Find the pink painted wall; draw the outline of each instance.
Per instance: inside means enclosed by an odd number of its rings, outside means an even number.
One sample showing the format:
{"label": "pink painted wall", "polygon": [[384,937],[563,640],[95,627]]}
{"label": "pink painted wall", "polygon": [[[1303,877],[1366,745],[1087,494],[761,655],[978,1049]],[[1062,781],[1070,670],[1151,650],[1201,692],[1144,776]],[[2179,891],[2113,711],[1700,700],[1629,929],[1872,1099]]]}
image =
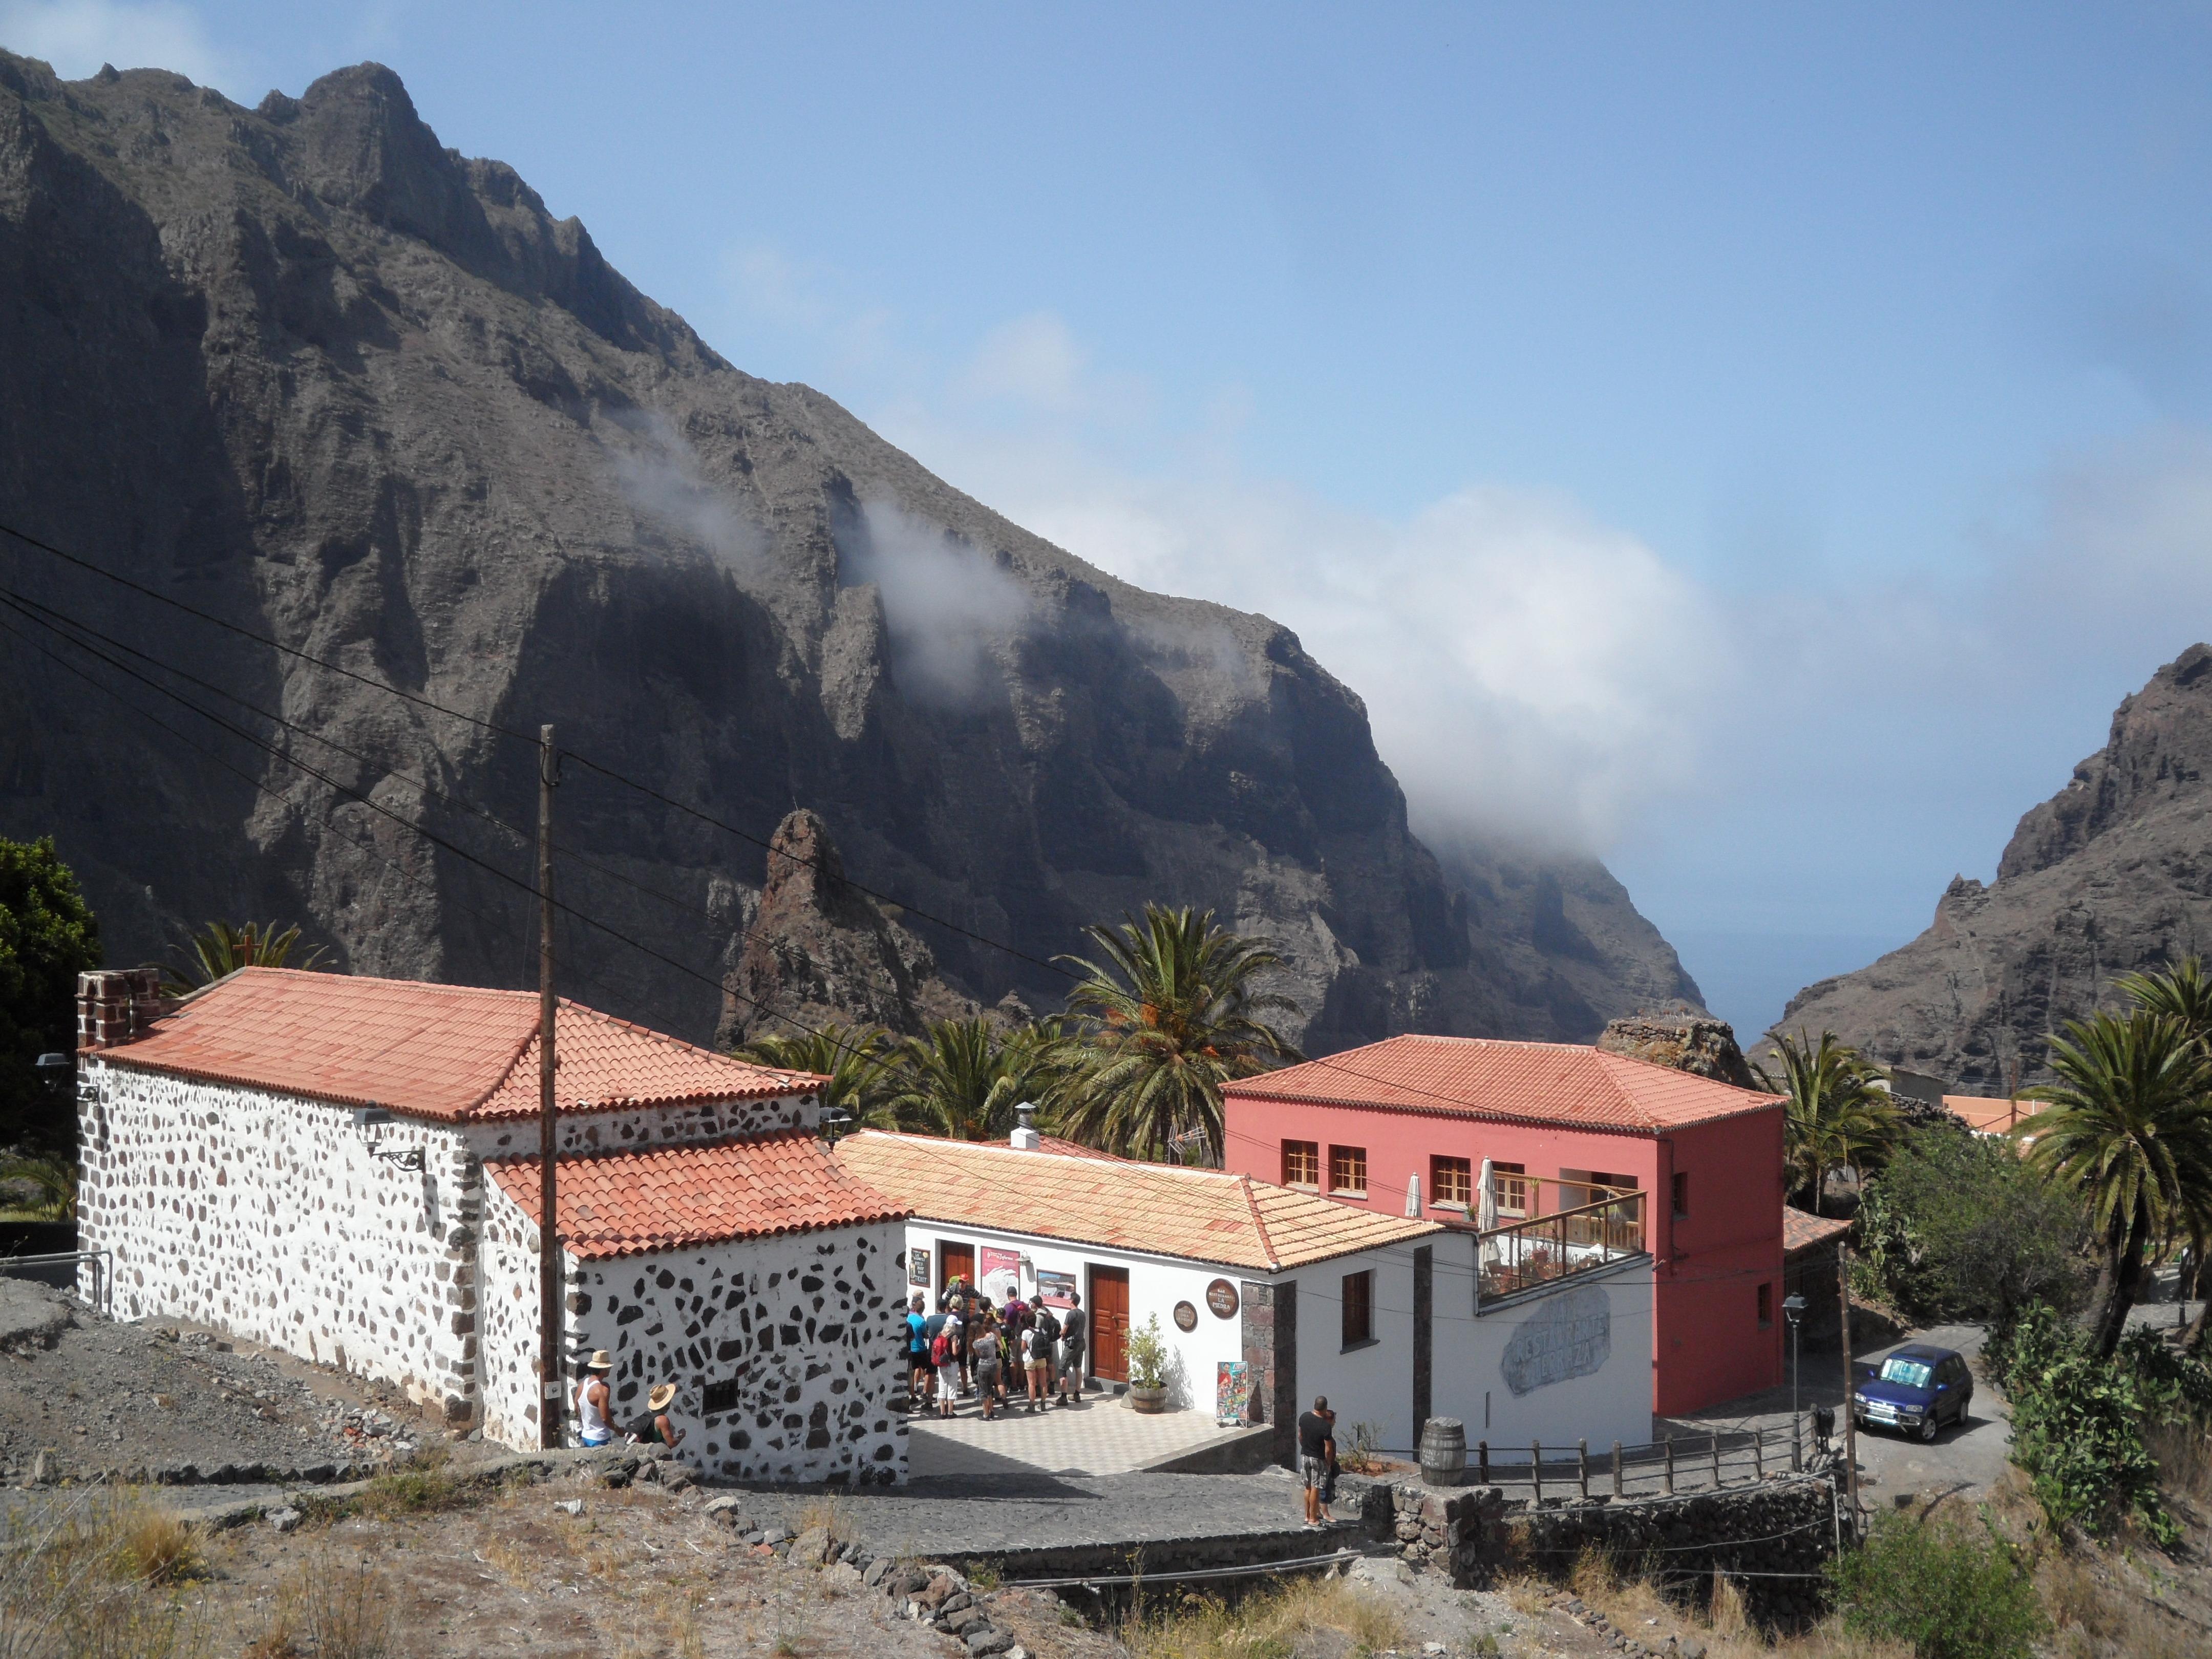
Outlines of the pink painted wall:
{"label": "pink painted wall", "polygon": [[[1419,1176],[1424,1216],[1449,1221],[1463,1215],[1433,1204],[1430,1161],[1435,1156],[1466,1158],[1476,1173],[1483,1158],[1522,1164],[1543,1187],[1532,1212],[1561,1208],[1559,1180],[1563,1169],[1626,1174],[1647,1194],[1647,1243],[1656,1260],[1653,1410],[1668,1416],[1692,1411],[1783,1382],[1782,1267],[1783,1114],[1778,1107],[1656,1136],[1644,1133],[1509,1124],[1401,1109],[1242,1101],[1231,1096],[1225,1103],[1227,1169],[1273,1182],[1284,1179],[1281,1146],[1285,1140],[1313,1141],[1319,1146],[1323,1193],[1390,1215],[1404,1214],[1410,1176]],[[1367,1194],[1363,1201],[1328,1192],[1331,1146],[1362,1146],[1367,1157]],[[1671,1215],[1672,1178],[1678,1170],[1689,1176],[1687,1214]],[[1770,1325],[1758,1323],[1759,1285],[1769,1285]]]}

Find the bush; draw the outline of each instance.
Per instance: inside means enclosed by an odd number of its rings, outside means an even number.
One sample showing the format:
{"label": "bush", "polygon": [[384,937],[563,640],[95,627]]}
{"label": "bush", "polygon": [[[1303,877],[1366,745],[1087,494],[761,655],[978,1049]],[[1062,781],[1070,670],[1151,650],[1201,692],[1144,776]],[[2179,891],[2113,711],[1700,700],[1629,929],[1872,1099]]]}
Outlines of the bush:
{"label": "bush", "polygon": [[2037,1307],[2025,1314],[2006,1341],[1993,1352],[2013,1410],[2012,1460],[2030,1474],[2033,1493],[2053,1524],[2075,1524],[2094,1535],[2105,1535],[2124,1518],[2131,1518],[2163,1548],[2179,1542],[2179,1532],[2160,1497],[2157,1465],[2144,1441],[2144,1427],[2162,1411],[2159,1381],[2142,1376],[2126,1363],[2134,1344],[2112,1362],[2098,1358],[2085,1334],[2063,1323],[2052,1310]]}
{"label": "bush", "polygon": [[1926,1522],[1894,1510],[1877,1516],[1863,1545],[1832,1562],[1829,1572],[1846,1626],[1864,1637],[1909,1644],[1920,1659],[2024,1659],[2047,1626],[2025,1565],[2013,1549],[1986,1527]]}

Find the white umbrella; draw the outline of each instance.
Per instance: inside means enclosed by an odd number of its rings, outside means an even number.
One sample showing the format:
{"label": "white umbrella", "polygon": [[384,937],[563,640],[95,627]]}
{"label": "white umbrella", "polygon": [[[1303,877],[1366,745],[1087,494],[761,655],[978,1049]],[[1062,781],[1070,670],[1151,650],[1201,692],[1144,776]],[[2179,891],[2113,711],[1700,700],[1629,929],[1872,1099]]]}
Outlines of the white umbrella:
{"label": "white umbrella", "polygon": [[1406,1200],[1405,1215],[1409,1218],[1419,1218],[1422,1212],[1420,1192],[1420,1179],[1418,1174],[1410,1176]]}
{"label": "white umbrella", "polygon": [[1481,1163],[1479,1177],[1480,1188],[1476,1224],[1480,1231],[1494,1231],[1499,1223],[1494,1187],[1494,1169],[1492,1158],[1485,1158]]}

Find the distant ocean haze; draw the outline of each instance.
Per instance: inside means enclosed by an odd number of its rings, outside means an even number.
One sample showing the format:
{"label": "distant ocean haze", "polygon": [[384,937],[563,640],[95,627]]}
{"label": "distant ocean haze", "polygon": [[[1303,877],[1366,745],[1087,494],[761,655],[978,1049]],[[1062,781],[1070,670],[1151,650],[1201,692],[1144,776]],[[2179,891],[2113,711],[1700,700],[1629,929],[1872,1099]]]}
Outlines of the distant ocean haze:
{"label": "distant ocean haze", "polygon": [[1668,937],[1703,993],[1707,1008],[1732,1024],[1748,1054],[1754,1042],[1780,1018],[1791,996],[1819,980],[1861,969],[1906,942],[1911,933],[1808,933],[1670,930]]}

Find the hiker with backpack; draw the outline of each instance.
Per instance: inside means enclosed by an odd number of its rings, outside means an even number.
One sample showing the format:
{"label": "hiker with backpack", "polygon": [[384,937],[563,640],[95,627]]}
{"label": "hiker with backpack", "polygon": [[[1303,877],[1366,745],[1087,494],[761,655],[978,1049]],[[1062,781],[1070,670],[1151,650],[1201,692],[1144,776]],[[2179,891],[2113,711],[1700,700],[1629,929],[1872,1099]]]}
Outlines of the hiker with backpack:
{"label": "hiker with backpack", "polygon": [[1060,1322],[1061,1331],[1060,1374],[1061,1403],[1073,1406],[1085,1386],[1084,1369],[1086,1329],[1086,1316],[1078,1293],[1070,1291],[1068,1307]]}
{"label": "hiker with backpack", "polygon": [[1003,1346],[1003,1341],[994,1316],[987,1309],[979,1315],[979,1328],[970,1345],[974,1363],[975,1387],[981,1400],[982,1420],[991,1421],[1000,1401]]}
{"label": "hiker with backpack", "polygon": [[1054,1374],[1058,1345],[1061,1334],[1060,1326],[1050,1305],[1040,1300],[1036,1306],[1032,1332],[1032,1366],[1028,1374],[1033,1411],[1043,1409],[1051,1403]]}
{"label": "hiker with backpack", "polygon": [[676,1384],[665,1382],[653,1388],[648,1394],[647,1413],[632,1422],[625,1432],[633,1442],[649,1444],[658,1443],[675,1450],[684,1437],[684,1431],[674,1427],[667,1414],[678,1392]]}
{"label": "hiker with backpack", "polygon": [[908,1410],[921,1410],[931,1396],[933,1371],[929,1355],[930,1340],[923,1293],[914,1293],[903,1324],[908,1376]]}
{"label": "hiker with backpack", "polygon": [[939,1382],[939,1418],[948,1419],[954,1418],[962,1382],[960,1354],[963,1352],[963,1321],[948,1310],[933,1342],[932,1358]]}

